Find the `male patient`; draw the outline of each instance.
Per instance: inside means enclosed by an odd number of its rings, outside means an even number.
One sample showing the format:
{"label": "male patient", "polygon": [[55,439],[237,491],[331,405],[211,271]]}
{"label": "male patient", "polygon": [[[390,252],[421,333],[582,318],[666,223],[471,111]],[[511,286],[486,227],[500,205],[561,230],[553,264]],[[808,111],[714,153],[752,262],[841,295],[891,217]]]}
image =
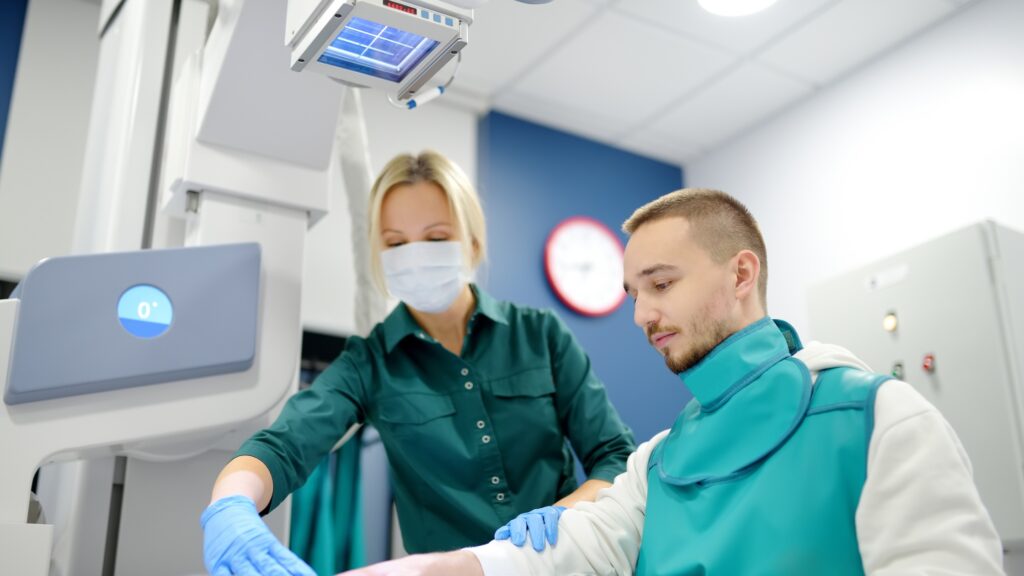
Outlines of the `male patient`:
{"label": "male patient", "polygon": [[625,253],[625,289],[634,302],[634,320],[693,396],[672,427],[637,448],[624,472],[595,501],[564,512],[558,522],[558,542],[540,553],[502,541],[450,553],[414,556],[346,573],[356,575],[474,575],[569,574],[762,575],[958,574],[974,576],[1003,574],[1001,543],[973,483],[970,463],[953,430],[936,409],[907,384],[873,372],[843,347],[811,342],[804,346],[791,326],[766,316],[767,254],[756,221],[741,203],[719,190],[685,189],[668,194],[638,209],[622,227],[630,236]]}

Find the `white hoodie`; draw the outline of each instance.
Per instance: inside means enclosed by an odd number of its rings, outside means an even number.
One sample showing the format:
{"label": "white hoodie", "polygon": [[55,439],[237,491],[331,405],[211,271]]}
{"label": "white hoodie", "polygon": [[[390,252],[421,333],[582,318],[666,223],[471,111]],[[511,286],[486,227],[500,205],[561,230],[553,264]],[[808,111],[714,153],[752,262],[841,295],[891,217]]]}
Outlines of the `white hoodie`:
{"label": "white hoodie", "polygon": [[[970,462],[953,430],[936,408],[905,382],[890,380],[880,386],[875,401],[875,421],[868,452],[867,477],[856,514],[856,530],[865,573],[870,576],[959,575],[1003,575],[1001,543],[973,482]],[[644,528],[649,454],[666,435],[667,429],[638,447],[628,460],[626,471],[615,479],[613,486],[600,492],[595,503],[581,503],[561,515],[557,545],[537,554],[528,546],[519,549],[505,540],[470,549],[481,562],[486,576],[553,575],[633,575]],[[871,369],[842,347],[812,342],[794,356],[805,363],[815,380],[819,370],[842,366]],[[785,535],[780,535],[780,545],[784,545]]]}

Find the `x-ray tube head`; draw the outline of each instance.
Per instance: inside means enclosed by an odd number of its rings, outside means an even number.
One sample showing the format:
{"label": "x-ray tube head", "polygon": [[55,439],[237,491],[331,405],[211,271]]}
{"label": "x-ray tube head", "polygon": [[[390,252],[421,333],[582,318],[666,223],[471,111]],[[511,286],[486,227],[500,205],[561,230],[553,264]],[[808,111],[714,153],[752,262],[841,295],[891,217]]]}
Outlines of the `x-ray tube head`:
{"label": "x-ray tube head", "polygon": [[296,71],[312,71],[326,75],[351,85],[381,89],[401,99],[411,98],[468,43],[468,28],[472,20],[472,11],[447,2],[432,0],[289,0],[287,40],[291,50],[291,68]]}

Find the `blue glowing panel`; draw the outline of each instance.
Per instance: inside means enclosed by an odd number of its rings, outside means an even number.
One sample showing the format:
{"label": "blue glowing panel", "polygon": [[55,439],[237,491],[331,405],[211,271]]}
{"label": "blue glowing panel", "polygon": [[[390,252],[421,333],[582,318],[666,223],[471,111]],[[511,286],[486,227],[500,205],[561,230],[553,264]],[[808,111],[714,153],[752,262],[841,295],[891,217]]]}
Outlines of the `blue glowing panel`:
{"label": "blue glowing panel", "polygon": [[323,63],[354,71],[395,82],[401,82],[407,74],[428,56],[439,43],[438,41],[361,18],[352,18],[322,54],[318,60]]}
{"label": "blue glowing panel", "polygon": [[173,320],[173,308],[169,299],[163,291],[151,285],[137,285],[125,291],[118,303],[118,317],[122,327],[134,336],[141,338],[154,338],[166,332]]}

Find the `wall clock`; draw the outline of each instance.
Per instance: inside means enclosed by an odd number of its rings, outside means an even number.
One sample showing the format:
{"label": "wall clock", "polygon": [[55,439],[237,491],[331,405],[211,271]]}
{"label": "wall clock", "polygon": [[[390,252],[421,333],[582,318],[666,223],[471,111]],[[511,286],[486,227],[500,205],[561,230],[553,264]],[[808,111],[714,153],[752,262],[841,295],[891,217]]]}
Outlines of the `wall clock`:
{"label": "wall clock", "polygon": [[547,278],[557,297],[568,307],[578,313],[588,316],[603,316],[611,313],[620,305],[626,295],[623,289],[623,247],[617,235],[601,222],[588,217],[576,216],[562,221],[553,229],[546,242],[544,259]]}

